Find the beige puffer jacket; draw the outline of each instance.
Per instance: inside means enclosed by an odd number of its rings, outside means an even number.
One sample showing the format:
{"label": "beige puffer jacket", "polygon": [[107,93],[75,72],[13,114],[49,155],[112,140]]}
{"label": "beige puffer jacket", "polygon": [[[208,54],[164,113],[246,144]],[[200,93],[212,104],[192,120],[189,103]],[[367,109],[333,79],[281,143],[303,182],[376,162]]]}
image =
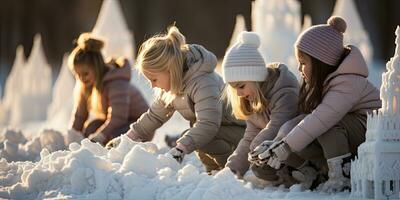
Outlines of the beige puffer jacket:
{"label": "beige puffer jacket", "polygon": [[191,128],[177,141],[185,146],[189,153],[204,146],[213,140],[221,126],[228,125],[240,125],[245,126],[244,121],[236,120],[232,114],[230,107],[227,107],[225,103],[221,102],[220,96],[224,86],[222,78],[214,71],[216,66],[217,60],[214,54],[210,52],[200,45],[189,45],[189,50],[186,55],[186,64],[189,70],[184,74],[183,83],[183,90],[167,108],[162,100],[155,100],[146,113],[141,116],[139,120],[131,125],[131,131],[137,134],[133,138],[138,138],[143,141],[149,141],[153,138],[155,130],[167,121],[176,110],[186,119],[191,122]]}

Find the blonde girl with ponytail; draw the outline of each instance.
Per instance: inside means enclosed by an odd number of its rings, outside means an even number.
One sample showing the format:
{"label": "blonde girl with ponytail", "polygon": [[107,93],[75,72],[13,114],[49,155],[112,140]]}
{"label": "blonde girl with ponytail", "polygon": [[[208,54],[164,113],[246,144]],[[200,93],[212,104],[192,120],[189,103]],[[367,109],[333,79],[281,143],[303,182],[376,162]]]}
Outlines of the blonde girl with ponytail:
{"label": "blonde girl with ponytail", "polygon": [[[174,112],[178,111],[184,118],[190,122],[191,128],[185,131],[177,141],[177,145],[168,152],[180,163],[185,154],[196,152],[208,172],[223,168],[228,157],[236,147],[244,132],[244,123],[234,118],[229,107],[219,99],[224,86],[223,80],[215,71],[217,60],[214,54],[199,45],[186,43],[185,37],[180,32],[176,26],[172,26],[168,29],[168,33],[154,36],[143,43],[140,48],[137,60],[137,68],[149,81],[156,92],[156,99],[147,112],[141,116],[139,120],[131,125],[131,129],[127,134],[133,141],[152,141],[154,131],[167,121],[168,121]],[[118,143],[116,139],[110,146],[114,146]]]}
{"label": "blonde girl with ponytail", "polygon": [[[70,131],[76,134],[80,134],[84,137],[89,138],[93,141],[103,144],[129,130],[129,124],[137,120],[140,115],[147,110],[148,106],[141,94],[134,86],[130,84],[131,72],[128,61],[124,59],[112,60],[105,62],[101,51],[104,45],[103,41],[94,37],[89,33],[82,33],[77,40],[77,45],[70,54],[68,64],[76,79],[76,84],[74,97],[75,104],[70,127]],[[89,120],[89,115],[93,116],[94,120]]]}

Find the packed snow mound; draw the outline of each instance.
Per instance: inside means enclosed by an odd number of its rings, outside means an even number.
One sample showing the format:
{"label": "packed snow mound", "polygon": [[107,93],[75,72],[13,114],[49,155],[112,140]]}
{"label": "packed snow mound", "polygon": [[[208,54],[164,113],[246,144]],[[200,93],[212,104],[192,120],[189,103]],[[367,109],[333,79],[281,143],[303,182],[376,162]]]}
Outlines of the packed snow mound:
{"label": "packed snow mound", "polygon": [[59,132],[51,129],[45,129],[40,132],[37,137],[31,138],[26,138],[20,130],[10,129],[5,129],[0,136],[1,141],[0,146],[0,157],[5,159],[10,162],[11,161],[36,161],[40,159],[40,153],[42,149],[46,149],[50,152],[66,149],[66,147],[63,135]]}
{"label": "packed snow mound", "polygon": [[[67,150],[61,150],[51,153],[46,148],[40,151],[40,159],[37,163],[29,162],[16,162],[8,163],[3,157],[0,161],[0,182],[1,186],[0,193],[0,198],[23,199],[147,199],[191,199],[195,200],[208,199],[263,199],[267,198],[274,199],[295,199],[330,198],[328,194],[320,194],[307,191],[301,192],[296,185],[289,189],[275,188],[255,189],[252,184],[238,179],[228,169],[224,169],[212,176],[208,175],[201,170],[201,165],[193,154],[186,156],[183,164],[179,164],[166,153],[166,149],[158,149],[154,143],[135,143],[126,136],[122,136],[120,145],[114,149],[108,150],[98,144],[85,139],[80,144],[76,143],[70,144]],[[348,193],[342,193],[333,197],[335,198],[348,199]]]}

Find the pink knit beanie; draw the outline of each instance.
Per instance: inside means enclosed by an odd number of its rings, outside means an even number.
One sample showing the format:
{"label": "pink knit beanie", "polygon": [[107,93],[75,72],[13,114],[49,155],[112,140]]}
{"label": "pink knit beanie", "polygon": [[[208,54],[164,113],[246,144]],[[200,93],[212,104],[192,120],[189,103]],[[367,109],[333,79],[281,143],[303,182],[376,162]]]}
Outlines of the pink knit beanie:
{"label": "pink knit beanie", "polygon": [[333,16],[328,19],[327,24],[324,24],[313,26],[304,31],[298,38],[294,46],[299,50],[323,62],[332,66],[337,66],[339,63],[344,50],[343,39],[343,34],[345,31],[347,26],[345,20],[342,18],[337,16]]}

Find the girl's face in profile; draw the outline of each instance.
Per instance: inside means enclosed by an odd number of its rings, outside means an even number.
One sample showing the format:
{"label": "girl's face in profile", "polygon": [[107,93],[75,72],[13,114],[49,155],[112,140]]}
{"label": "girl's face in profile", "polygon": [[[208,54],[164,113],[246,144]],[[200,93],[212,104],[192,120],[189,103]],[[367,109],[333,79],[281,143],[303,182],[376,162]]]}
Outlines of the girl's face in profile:
{"label": "girl's face in profile", "polygon": [[239,82],[235,82],[229,83],[231,87],[235,89],[237,93],[237,97],[238,96],[247,100],[251,102],[254,101],[255,97],[255,86],[256,82],[252,81],[241,81]]}
{"label": "girl's face in profile", "polygon": [[296,58],[299,64],[298,70],[300,73],[304,81],[307,82],[310,80],[312,74],[311,73],[312,66],[311,59],[309,56],[304,53],[300,51],[296,48]]}
{"label": "girl's face in profile", "polygon": [[93,85],[95,81],[95,75],[94,70],[93,70],[86,65],[76,65],[74,70],[75,72],[75,77],[79,79],[84,85],[88,87],[93,86]]}
{"label": "girl's face in profile", "polygon": [[151,84],[151,87],[154,88],[159,88],[167,92],[170,91],[170,73],[167,69],[166,71],[156,73],[148,72],[144,73],[145,77],[148,79]]}

